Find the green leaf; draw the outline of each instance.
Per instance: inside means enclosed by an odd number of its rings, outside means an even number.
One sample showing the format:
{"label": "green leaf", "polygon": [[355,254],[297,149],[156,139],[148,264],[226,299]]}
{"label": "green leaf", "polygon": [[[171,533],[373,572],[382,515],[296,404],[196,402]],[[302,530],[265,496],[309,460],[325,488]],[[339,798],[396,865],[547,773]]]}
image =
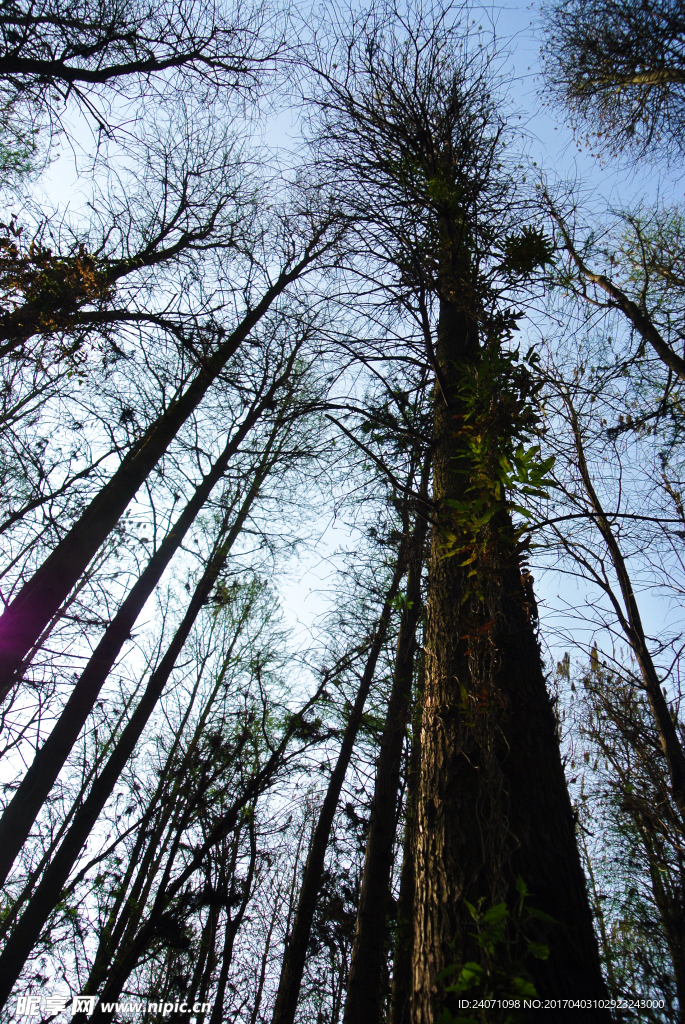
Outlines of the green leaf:
{"label": "green leaf", "polygon": [[536,997],[537,995],[537,991],[532,983],[520,977],[515,977],[513,980],[513,985],[516,992],[519,996]]}
{"label": "green leaf", "polygon": [[[470,903],[466,900],[463,901],[474,921],[478,921],[479,917],[479,913],[475,907]],[[468,701],[468,694],[464,686],[462,686],[465,701]]]}
{"label": "green leaf", "polygon": [[509,916],[509,911],[505,902],[501,902],[493,907],[484,914],[483,921],[489,924],[499,922],[505,919]]}
{"label": "green leaf", "polygon": [[457,982],[450,989],[454,991],[465,991],[480,984],[485,970],[478,964],[473,962],[469,962],[464,965],[459,974]]}

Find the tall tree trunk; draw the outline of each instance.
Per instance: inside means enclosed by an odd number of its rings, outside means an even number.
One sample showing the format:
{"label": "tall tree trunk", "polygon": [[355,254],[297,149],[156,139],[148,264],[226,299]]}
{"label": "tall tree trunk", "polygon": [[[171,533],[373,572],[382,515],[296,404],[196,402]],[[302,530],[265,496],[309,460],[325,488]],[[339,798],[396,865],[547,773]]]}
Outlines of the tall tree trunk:
{"label": "tall tree trunk", "polygon": [[422,651],[419,661],[419,699],[415,706],[406,786],[405,819],[400,889],[397,908],[396,936],[393,960],[393,977],[389,1024],[411,1024],[412,964],[414,925],[413,911],[414,895],[414,866],[416,835],[416,808],[421,756],[420,742],[421,730],[421,704],[425,659]]}
{"label": "tall tree trunk", "polygon": [[[200,941],[196,955],[197,959],[194,965],[192,977],[189,988],[184,994],[187,1003],[192,1006],[198,996],[198,992],[204,992],[213,973],[216,961],[215,949],[217,936],[217,928],[220,911],[219,906],[212,906],[209,910],[206,922],[202,928]],[[171,1020],[175,1023],[179,1020],[188,1019],[188,1014],[179,1013],[172,1016]],[[198,1001],[204,1001],[201,997]]]}
{"label": "tall tree trunk", "polygon": [[[142,916],[142,912],[117,949],[115,958],[109,969],[99,1003],[90,1019],[101,1024],[112,1019],[114,1011],[103,1009],[102,1004],[116,1003],[130,975],[144,957],[161,919],[168,909],[180,888],[175,881],[170,881],[170,875],[181,846],[180,842],[175,842],[165,866],[160,887],[156,894],[153,907],[140,927],[136,927]],[[228,901],[226,905],[226,918],[220,978],[227,980],[232,960],[234,943],[251,896],[257,852],[254,828],[251,824],[249,829],[250,843],[250,858],[247,877],[236,915],[231,918]],[[237,857],[241,826],[239,826],[234,837],[229,873],[233,874]],[[188,1019],[189,1014],[172,1014],[170,1021]],[[86,1016],[74,1015],[74,1024],[84,1024]],[[231,896],[236,896],[233,876],[230,887]],[[206,996],[199,995],[197,1001],[206,1002]],[[173,998],[169,995],[163,1000],[174,1002]],[[177,833],[179,839],[183,828]],[[233,813],[232,820],[238,817]],[[218,992],[215,1007],[219,997]]]}
{"label": "tall tree trunk", "polygon": [[[436,355],[434,494],[439,520],[432,537],[427,605],[425,685],[422,712],[422,759],[418,803],[412,1017],[416,1024],[434,1024],[445,1003],[444,983],[436,976],[447,964],[488,959],[473,937],[475,929],[464,901],[486,909],[505,900],[512,914],[517,900],[516,881],[520,875],[530,891],[529,904],[559,921],[545,937],[551,951],[547,960],[528,957],[526,963],[540,997],[560,999],[606,998],[585,884],[574,833],[574,822],[536,637],[525,607],[509,514],[502,511],[480,530],[474,563],[463,565],[463,556],[445,557],[447,523],[454,521],[449,500],[470,507],[472,480],[460,470],[468,424],[462,391],[465,369],[478,367],[481,356],[476,318],[478,283],[470,266],[454,265],[443,282]],[[558,1008],[533,1011],[531,1021],[610,1021],[609,1010],[584,1010]]]}
{"label": "tall tree trunk", "polygon": [[[87,980],[81,987],[82,994],[96,994],[110,966],[113,955],[128,927],[132,915],[145,905],[147,893],[143,892],[146,878],[157,871],[150,866],[155,859],[158,865],[164,857],[169,836],[164,835],[172,815],[176,815],[182,783],[187,776],[185,769],[189,766],[215,696],[222,683],[227,665],[233,651],[232,642],[224,656],[224,662],[209,700],[202,709],[191,740],[180,762],[180,770],[174,771],[177,765],[176,756],[184,730],[194,707],[200,680],[199,676],[187,702],[180,725],[176,732],[156,787],[138,824],[135,842],[128,858],[126,868],[104,922],[100,927],[98,945]],[[73,1018],[74,1024],[84,1024],[78,1012]]]}
{"label": "tall tree trunk", "polygon": [[619,584],[624,604],[624,610],[609,588],[605,589],[613,605],[622,628],[639,664],[658,736],[668,765],[673,797],[681,813],[685,813],[685,753],[667,700],[662,690],[659,674],[652,658],[630,575],[617,537],[595,489],[587,463],[581,430],[576,411],[568,394],[563,395],[568,412],[574,436],[580,476],[594,514],[594,520],[603,538],[609,552]]}
{"label": "tall tree trunk", "polygon": [[[25,841],[42,806],[67,759],[74,743],[93,708],[103,685],[145,604],[213,488],[225,473],[230,458],[238,449],[283,380],[279,378],[262,400],[255,405],[196,490],[193,496],[127,596],[99,643],[74,688],[52,732],[38,752],[0,820],[0,887],[4,883],[15,859]],[[265,459],[257,470],[241,512],[243,519],[265,477]],[[277,431],[282,428],[277,424],[267,446],[266,463]]]}
{"label": "tall tree trunk", "polygon": [[221,962],[209,1024],[219,1024],[223,1017],[224,1003],[232,958],[232,953],[234,938],[230,916],[227,909],[224,940]]}
{"label": "tall tree trunk", "polygon": [[274,903],[271,917],[262,955],[256,990],[254,994],[252,1009],[249,1024],[257,1024],[260,1012],[264,989],[273,933],[281,910],[281,903],[279,897]]}
{"label": "tall tree trunk", "polygon": [[301,276],[318,255],[323,244],[317,236],[308,247],[303,256],[287,270],[283,270],[257,304],[205,362],[188,388],[177,398],[173,400],[128,453],[111,479],[93,499],[66,535],[26,583],[0,618],[0,700],[4,698],[16,680],[24,658],[59,608],[117,522],[143,482],[166,451],[180,429],[199,404],[228,361],[277,299],[291,283]]}
{"label": "tall tree trunk", "polygon": [[364,708],[373,680],[378,659],[382,649],[393,607],[406,566],[404,553],[401,549],[369,651],[365,668],[355,701],[349,715],[336,764],[332,772],[311,843],[302,881],[294,924],[286,945],[272,1021],[272,1024],[292,1024],[295,1016],[310,935],[323,875],[325,857],[334,816],[361,722]]}
{"label": "tall tree trunk", "polygon": [[[137,930],[133,929],[130,935],[125,935],[122,944],[125,950],[110,972],[102,998],[106,1001],[115,1001],[130,974],[139,963],[154,937],[162,919],[194,873],[200,869],[208,853],[238,826],[245,808],[249,805],[253,806],[269,785],[280,766],[294,730],[298,716],[294,716],[293,722],[262,768],[249,781],[242,793],[216,822],[210,830],[205,840],[195,848],[180,873],[171,879],[171,870],[176,854],[181,847],[180,840],[183,829],[178,830],[174,838],[175,850],[167,859],[162,878],[147,917]],[[237,930],[236,917],[226,922],[236,931],[230,931],[228,953],[232,956],[232,944]],[[321,696],[322,687],[306,704],[299,715],[304,715]],[[256,846],[250,853],[256,856]]]}
{"label": "tall tree trunk", "polygon": [[185,615],[159,665],[150,677],[143,696],[86,799],[77,813],[59,849],[47,869],[27,907],[8,940],[0,957],[0,1006],[4,1005],[22,969],[50,914],[59,901],[63,887],[99,815],[107,802],[126,763],[130,757],[159,699],[202,606],[206,601],[229,552],[245,521],[239,517],[225,536],[217,540],[216,547],[194,592]]}
{"label": "tall tree trunk", "polygon": [[[344,1014],[344,1024],[378,1024],[380,1017],[382,976],[385,963],[385,936],[394,844],[397,828],[397,809],[400,781],[402,753],[411,705],[416,631],[421,615],[421,577],[428,521],[419,514],[412,539],[409,555],[406,591],[400,624],[393,681],[377,764],[375,787],[371,812]],[[421,494],[427,489],[429,465],[427,460]]]}
{"label": "tall tree trunk", "polygon": [[[0,923],[0,943],[4,940],[5,936],[10,932],[23,907],[30,897],[45,868],[57,849],[70,824],[73,817],[86,795],[108,752],[106,745],[97,757],[83,774],[78,789],[70,794],[72,802],[70,808],[52,834],[49,842],[43,848],[41,856],[35,862],[22,880],[22,887],[12,901],[11,905]],[[117,735],[127,719],[137,695],[135,689],[129,696],[119,710],[115,720],[111,723],[112,737]],[[146,819],[144,815],[136,824],[129,828],[137,834],[146,827]],[[124,832],[115,838],[114,842],[117,846],[128,833]]]}
{"label": "tall tree trunk", "polygon": [[[254,825],[254,818],[252,818],[249,825],[251,855],[247,880],[238,912],[233,919],[230,915],[230,906],[228,901],[226,907],[226,918],[224,943],[219,977],[209,1024],[220,1024],[224,1016],[224,1002],[230,969],[233,959],[233,951],[235,940],[245,914],[249,901],[252,896],[252,886],[257,856],[256,837]],[[233,895],[233,879],[231,885],[231,895]],[[206,990],[202,1002],[206,1001]]]}

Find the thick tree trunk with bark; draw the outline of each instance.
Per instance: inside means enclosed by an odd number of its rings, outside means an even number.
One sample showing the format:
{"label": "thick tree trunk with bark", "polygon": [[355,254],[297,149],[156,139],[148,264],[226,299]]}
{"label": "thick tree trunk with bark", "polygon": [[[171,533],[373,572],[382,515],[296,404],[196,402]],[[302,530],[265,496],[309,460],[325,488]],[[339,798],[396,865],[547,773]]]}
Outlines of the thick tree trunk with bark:
{"label": "thick tree trunk with bark", "polygon": [[411,706],[416,631],[421,615],[421,577],[428,520],[419,517],[415,528],[409,558],[405,601],[401,617],[393,681],[377,764],[376,780],[369,826],[344,1015],[344,1024],[379,1024],[381,1006],[381,985],[386,956],[386,922],[397,820],[402,753]]}
{"label": "thick tree trunk with bark", "polygon": [[[484,960],[465,901],[485,910],[505,900],[512,915],[517,901],[516,880],[520,874],[529,890],[528,904],[553,917],[558,924],[528,937],[549,944],[549,959],[526,958],[525,964],[542,999],[606,998],[584,879],[575,840],[573,815],[563,772],[552,709],[546,689],[538,645],[523,594],[508,513],[501,512],[483,528],[485,540],[475,564],[463,565],[464,556],[446,557],[444,529],[450,520],[449,500],[469,501],[469,477],[458,472],[463,410],[458,386],[465,367],[476,365],[480,356],[478,329],[467,293],[471,276],[468,268],[442,299],[436,355],[438,378],[435,415],[434,495],[441,523],[433,530],[428,591],[421,746],[422,758],[417,813],[416,881],[412,1019],[415,1024],[435,1024],[445,1004],[445,983],[436,976],[449,964]],[[610,1021],[608,1010],[559,1010],[532,1012],[534,1021]]]}

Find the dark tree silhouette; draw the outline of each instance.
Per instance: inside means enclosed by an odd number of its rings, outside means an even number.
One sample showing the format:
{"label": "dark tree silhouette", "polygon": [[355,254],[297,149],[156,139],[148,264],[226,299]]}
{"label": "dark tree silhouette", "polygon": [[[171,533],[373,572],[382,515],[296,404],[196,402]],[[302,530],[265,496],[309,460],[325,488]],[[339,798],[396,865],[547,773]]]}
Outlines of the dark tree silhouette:
{"label": "dark tree silhouette", "polygon": [[221,88],[255,90],[263,73],[285,49],[283,27],[274,10],[266,5],[226,5],[216,0],[198,5],[189,0],[165,0],[161,3],[150,3],[145,0],[100,0],[70,3],[59,0],[9,0],[0,11],[0,87],[9,101],[24,100],[40,118],[41,113],[60,123],[64,101],[72,95],[100,129],[111,129],[111,99],[116,95],[128,99],[164,90],[166,97],[174,86],[200,85],[207,95]]}
{"label": "dark tree silhouette", "polygon": [[546,81],[558,98],[568,106],[578,130],[588,127],[601,145],[616,153],[627,153],[636,157],[664,153],[672,156],[681,155],[685,147],[685,12],[678,0],[641,0],[640,4],[625,0],[571,0],[567,3],[553,1],[542,6],[547,34],[543,52]]}
{"label": "dark tree silhouette", "polygon": [[[507,306],[503,293],[529,286],[550,256],[550,245],[534,222],[503,150],[511,135],[497,105],[487,56],[467,36],[454,11],[439,9],[403,18],[392,5],[380,6],[357,20],[342,47],[324,65],[320,102],[324,124],[320,134],[321,160],[335,176],[359,236],[357,270],[367,290],[371,279],[386,303],[420,329],[435,378],[433,445],[433,527],[429,565],[414,898],[413,1021],[432,1024],[450,1001],[442,969],[480,961],[484,992],[512,992],[513,978],[527,973],[541,996],[573,991],[574,997],[603,998],[605,991],[569,800],[533,622],[526,612],[521,577],[521,534],[513,525],[511,513],[527,492],[539,492],[548,466],[538,461],[534,445],[524,454],[535,427],[533,375],[509,346],[517,318]],[[509,950],[519,950],[502,970],[478,942],[470,907],[504,908],[511,926]],[[528,887],[530,909],[553,918],[546,958],[538,922],[524,935],[514,925],[518,876]],[[568,1010],[554,1010],[554,1019],[608,1020],[605,1010]]]}

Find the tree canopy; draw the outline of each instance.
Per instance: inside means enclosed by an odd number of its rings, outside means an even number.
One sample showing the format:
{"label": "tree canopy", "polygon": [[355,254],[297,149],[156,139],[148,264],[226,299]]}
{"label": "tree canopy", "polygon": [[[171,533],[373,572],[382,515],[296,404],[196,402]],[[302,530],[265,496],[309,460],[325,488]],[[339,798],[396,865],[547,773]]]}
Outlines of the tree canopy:
{"label": "tree canopy", "polygon": [[677,159],[685,152],[685,16],[678,0],[641,0],[640,4],[626,0],[572,0],[568,3],[549,2],[543,5],[545,23],[544,60],[545,77],[558,101],[566,105],[579,132],[586,130],[609,152],[639,157],[661,153]]}

